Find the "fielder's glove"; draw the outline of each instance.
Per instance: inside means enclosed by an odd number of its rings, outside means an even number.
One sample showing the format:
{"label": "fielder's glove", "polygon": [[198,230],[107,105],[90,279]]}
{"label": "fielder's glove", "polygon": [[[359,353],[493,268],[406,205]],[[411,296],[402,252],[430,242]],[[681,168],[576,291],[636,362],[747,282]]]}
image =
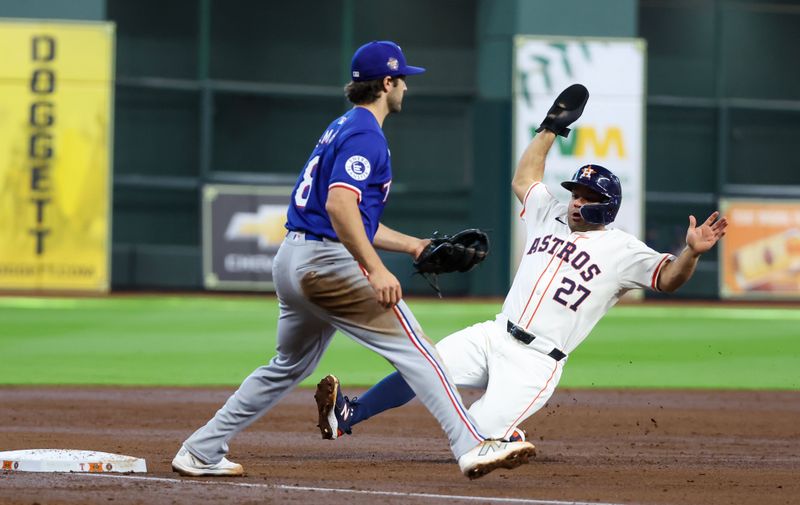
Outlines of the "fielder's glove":
{"label": "fielder's glove", "polygon": [[536,132],[547,130],[564,137],[568,137],[570,130],[568,126],[578,119],[581,115],[588,100],[589,96],[588,90],[582,84],[573,84],[560,93],[549,110],[545,118]]}
{"label": "fielder's glove", "polygon": [[420,254],[413,265],[416,272],[422,275],[437,292],[441,298],[441,292],[438,285],[437,274],[456,272],[467,272],[485,259],[489,251],[489,239],[486,233],[478,229],[467,229],[450,236],[438,236],[438,232],[432,237],[430,243]]}

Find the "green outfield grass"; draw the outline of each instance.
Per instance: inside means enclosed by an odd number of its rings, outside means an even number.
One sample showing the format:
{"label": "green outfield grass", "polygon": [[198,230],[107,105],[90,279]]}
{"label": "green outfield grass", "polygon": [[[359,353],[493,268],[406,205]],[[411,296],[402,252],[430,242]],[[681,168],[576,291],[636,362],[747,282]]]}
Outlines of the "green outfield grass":
{"label": "green outfield grass", "polygon": [[[274,297],[201,297],[150,296],[85,299],[0,297],[0,384],[197,385],[237,385],[251,370],[270,359],[274,352],[277,305]],[[714,307],[630,305],[614,308],[570,358],[559,387],[715,388],[800,390],[800,310],[738,306]],[[333,371],[348,385],[368,385],[393,370],[384,360],[338,333],[318,369],[304,384],[311,384]],[[436,340],[467,325],[494,317],[501,302],[413,300],[408,303],[430,337]]]}

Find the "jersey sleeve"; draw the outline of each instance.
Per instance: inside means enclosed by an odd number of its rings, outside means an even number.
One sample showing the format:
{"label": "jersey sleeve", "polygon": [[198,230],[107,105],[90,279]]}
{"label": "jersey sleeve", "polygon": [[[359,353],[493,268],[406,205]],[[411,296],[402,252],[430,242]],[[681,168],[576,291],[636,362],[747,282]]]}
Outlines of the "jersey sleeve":
{"label": "jersey sleeve", "polygon": [[386,141],[384,137],[373,132],[360,132],[349,136],[343,141],[337,150],[329,183],[329,188],[340,187],[350,190],[357,194],[360,203],[362,194],[369,182],[384,165],[388,154]]}
{"label": "jersey sleeve", "polygon": [[658,276],[665,265],[676,258],[671,254],[657,252],[636,238],[631,237],[623,250],[619,251],[618,271],[622,287],[627,289],[638,288],[644,288],[659,291],[657,285]]}
{"label": "jersey sleeve", "polygon": [[526,228],[528,232],[535,231],[544,223],[548,222],[565,213],[565,206],[558,201],[550,192],[545,184],[541,182],[535,182],[528,190],[523,201],[523,208],[520,214],[521,219],[525,222]]}

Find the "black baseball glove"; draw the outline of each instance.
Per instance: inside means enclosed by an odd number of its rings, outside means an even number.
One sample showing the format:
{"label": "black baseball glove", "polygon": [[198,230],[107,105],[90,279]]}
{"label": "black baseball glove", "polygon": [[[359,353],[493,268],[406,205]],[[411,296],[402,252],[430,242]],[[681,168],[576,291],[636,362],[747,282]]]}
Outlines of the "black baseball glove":
{"label": "black baseball glove", "polygon": [[581,84],[573,84],[560,93],[549,110],[545,118],[536,132],[540,132],[545,129],[551,131],[557,135],[568,137],[570,130],[568,126],[578,119],[581,115],[588,100],[589,96],[588,90]]}
{"label": "black baseball glove", "polygon": [[435,232],[430,243],[420,254],[413,264],[415,271],[424,276],[441,297],[437,278],[438,274],[457,272],[467,272],[485,259],[489,251],[489,239],[486,233],[478,229],[467,229],[450,236],[446,235],[440,236]]}

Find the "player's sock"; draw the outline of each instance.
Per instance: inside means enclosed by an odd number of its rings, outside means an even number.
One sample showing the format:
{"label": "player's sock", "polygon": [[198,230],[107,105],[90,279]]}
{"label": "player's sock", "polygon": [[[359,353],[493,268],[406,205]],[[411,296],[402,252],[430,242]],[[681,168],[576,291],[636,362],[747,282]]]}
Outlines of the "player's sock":
{"label": "player's sock", "polygon": [[369,389],[364,395],[359,397],[353,404],[354,411],[350,422],[351,426],[389,409],[401,406],[413,399],[416,395],[410,387],[402,377],[399,372],[394,372]]}

